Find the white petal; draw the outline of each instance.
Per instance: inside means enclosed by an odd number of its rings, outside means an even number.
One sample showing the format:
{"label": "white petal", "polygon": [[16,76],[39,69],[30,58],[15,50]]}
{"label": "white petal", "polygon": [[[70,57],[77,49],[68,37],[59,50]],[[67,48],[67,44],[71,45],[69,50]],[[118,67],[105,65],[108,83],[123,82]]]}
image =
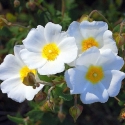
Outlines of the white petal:
{"label": "white petal", "polygon": [[40,86],[35,89],[34,90],[32,86],[25,86],[25,91],[26,95],[25,95],[27,100],[33,100],[34,96],[45,86],[41,84],[40,85]]}
{"label": "white petal", "polygon": [[78,21],[73,21],[68,28],[67,32],[69,35],[70,36],[75,37],[76,43],[77,44],[81,46],[81,43],[83,39],[80,29],[79,30],[80,23],[76,22]]}
{"label": "white petal", "polygon": [[118,53],[118,49],[117,48],[116,43],[113,39],[112,36],[112,32],[108,30],[106,31],[105,31],[103,36],[104,46],[99,50],[111,49],[114,53]]}
{"label": "white petal", "polygon": [[22,84],[20,79],[19,76],[14,76],[16,77],[11,77],[13,78],[8,79],[1,83],[1,89],[3,93],[7,93],[9,98],[10,98],[18,102],[23,102],[25,99],[25,95],[24,88],[21,87],[21,83]]}
{"label": "white petal", "polygon": [[2,82],[0,87],[1,87],[2,92],[5,93],[9,93],[9,91],[10,91],[14,88],[20,84],[20,79],[19,75],[17,75],[15,76],[10,78]]}
{"label": "white petal", "polygon": [[99,102],[103,103],[107,101],[109,97],[109,96],[106,89],[104,87],[101,83],[95,84],[96,85],[89,83],[87,87],[86,86],[86,90],[85,88],[84,91],[81,95],[80,97],[81,101],[85,104],[90,104],[95,102]]}
{"label": "white petal", "polygon": [[20,102],[20,103],[24,101],[25,99],[25,91],[23,86],[21,85],[23,84],[19,84],[19,85],[11,89],[9,93],[8,92],[8,97],[14,100],[15,101]]}
{"label": "white petal", "polygon": [[42,47],[46,44],[46,41],[44,35],[44,27],[43,27],[39,25],[39,27],[38,25],[36,29],[32,28],[34,29],[31,29],[31,30],[27,36],[23,41],[23,43],[26,48],[27,49],[32,52],[41,52]]}
{"label": "white petal", "polygon": [[57,42],[55,40],[59,39],[56,37],[59,37],[61,32],[62,27],[58,24],[55,24],[50,22],[48,23],[47,23],[44,30],[44,34],[46,39],[46,41],[50,43],[51,42]]}
{"label": "white petal", "polygon": [[70,89],[70,93],[73,94],[79,94],[83,93],[83,92],[87,85],[87,81],[84,79],[85,75],[86,68],[83,68],[82,66],[82,70],[77,70],[79,69],[74,68],[67,70],[65,74],[65,78],[67,85]]}
{"label": "white petal", "polygon": [[20,53],[21,50],[25,48],[24,45],[15,45],[14,48],[14,53],[15,57],[20,61],[17,61],[21,64],[20,65],[24,66],[25,65],[21,58]]}
{"label": "white petal", "polygon": [[125,73],[115,70],[111,70],[113,71],[107,71],[105,72],[105,76],[103,80],[102,82],[101,80],[101,82],[106,89],[107,89],[109,96],[113,97],[117,95],[119,92],[121,87],[121,83],[122,81],[125,77]]}
{"label": "white petal", "polygon": [[42,54],[41,53],[37,53],[29,52],[28,50],[24,49],[22,51],[21,49],[20,55],[21,53],[22,60],[27,64],[30,69],[33,69],[41,67],[46,63],[46,61],[43,57],[42,59]]}
{"label": "white petal", "polygon": [[76,45],[75,40],[73,37],[69,37],[67,38],[66,38],[60,42],[58,46],[59,46],[60,51],[59,58],[65,63],[69,63],[73,61],[73,59],[74,61],[77,56],[77,50],[78,50]]}
{"label": "white petal", "polygon": [[105,51],[101,52],[100,56],[99,56],[97,61],[96,64],[97,65],[98,65],[102,66],[104,70],[120,70],[124,64],[124,60],[120,57],[114,54],[110,49],[106,49]]}
{"label": "white petal", "polygon": [[108,30],[108,26],[107,23],[106,23],[102,21],[92,21],[94,22],[83,21],[82,23],[81,21],[80,28],[81,32],[84,39],[91,37],[95,37],[94,38],[99,34],[102,33],[107,30]]}
{"label": "white petal", "polygon": [[43,67],[39,68],[38,69],[39,74],[44,75],[49,75],[59,73],[63,71],[64,71],[64,67],[65,69],[64,64],[61,60],[57,59],[53,61],[50,61],[46,62],[46,63]]}
{"label": "white petal", "polygon": [[80,57],[78,57],[78,59],[76,61],[76,65],[83,65],[87,67],[89,67],[91,65],[95,65],[96,64],[96,60],[97,60],[100,54],[99,50],[95,47],[93,47],[89,49],[83,53],[82,53]]}
{"label": "white petal", "polygon": [[3,80],[7,79],[16,75],[19,74],[19,70],[21,69],[22,65],[20,65],[20,61],[13,55],[10,54],[5,57],[3,62],[0,66],[0,79]]}

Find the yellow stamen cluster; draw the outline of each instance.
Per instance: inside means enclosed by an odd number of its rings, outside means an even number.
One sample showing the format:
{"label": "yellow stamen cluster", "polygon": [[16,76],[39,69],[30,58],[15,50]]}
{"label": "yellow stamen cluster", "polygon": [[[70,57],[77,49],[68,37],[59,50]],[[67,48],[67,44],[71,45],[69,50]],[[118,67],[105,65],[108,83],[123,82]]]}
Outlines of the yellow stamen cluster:
{"label": "yellow stamen cluster", "polygon": [[94,46],[98,47],[99,45],[97,41],[92,37],[89,37],[89,38],[82,41],[82,51],[85,51],[90,48]]}
{"label": "yellow stamen cluster", "polygon": [[25,77],[27,77],[28,73],[33,72],[31,73],[36,74],[36,70],[32,70],[30,69],[26,66],[25,65],[22,69],[21,67],[20,73],[20,77],[23,83]]}
{"label": "yellow stamen cluster", "polygon": [[52,43],[45,45],[42,50],[42,56],[45,58],[49,61],[54,61],[57,57],[59,55],[60,51],[58,47],[55,43]]}
{"label": "yellow stamen cluster", "polygon": [[88,69],[87,73],[86,74],[85,78],[93,84],[96,84],[101,81],[104,77],[104,73],[102,67],[96,66],[91,65]]}

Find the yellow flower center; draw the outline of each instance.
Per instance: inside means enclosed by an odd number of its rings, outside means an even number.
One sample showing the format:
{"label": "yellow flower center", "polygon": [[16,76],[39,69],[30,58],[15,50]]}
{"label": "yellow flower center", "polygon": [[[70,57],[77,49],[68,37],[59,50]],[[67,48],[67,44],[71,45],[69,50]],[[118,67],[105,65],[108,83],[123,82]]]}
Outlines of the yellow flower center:
{"label": "yellow flower center", "polygon": [[[25,76],[26,78],[29,72],[30,74],[30,72],[34,74],[35,75],[36,74],[36,70],[32,70],[30,69],[26,66],[24,66],[20,71],[20,77],[23,83]],[[24,84],[25,84],[25,83],[24,82]]]}
{"label": "yellow flower center", "polygon": [[82,51],[84,51],[94,46],[98,47],[99,45],[97,41],[92,37],[89,38],[82,41]]}
{"label": "yellow flower center", "polygon": [[88,69],[88,70],[86,74],[85,78],[93,84],[96,84],[101,81],[104,77],[104,73],[102,67],[98,66],[95,66],[91,65]]}
{"label": "yellow flower center", "polygon": [[54,61],[57,57],[59,55],[60,51],[58,47],[55,43],[50,43],[46,45],[43,47],[42,53],[43,54],[41,55],[49,61]]}

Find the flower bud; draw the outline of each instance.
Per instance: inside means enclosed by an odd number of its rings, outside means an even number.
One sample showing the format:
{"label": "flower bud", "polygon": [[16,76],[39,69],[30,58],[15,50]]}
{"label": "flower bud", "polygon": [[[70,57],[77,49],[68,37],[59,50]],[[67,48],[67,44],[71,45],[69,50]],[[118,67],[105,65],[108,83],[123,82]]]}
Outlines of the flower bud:
{"label": "flower bud", "polygon": [[82,106],[78,104],[74,106],[69,109],[69,112],[72,117],[73,117],[74,121],[75,123],[78,117],[79,117],[82,112],[83,108],[83,106]]}
{"label": "flower bud", "polygon": [[20,5],[20,1],[18,0],[14,0],[14,7],[18,7]]}
{"label": "flower bud", "polygon": [[35,2],[31,1],[30,1],[26,3],[26,7],[32,9],[30,10],[35,10],[36,5]]}
{"label": "flower bud", "polygon": [[92,19],[87,16],[89,15],[82,15],[78,21],[79,22],[86,21],[90,21],[91,23]]}
{"label": "flower bud", "polygon": [[125,109],[124,107],[121,111],[120,115],[119,116],[119,120],[125,120]]}
{"label": "flower bud", "polygon": [[40,107],[40,110],[45,112],[50,111],[52,111],[54,108],[54,103],[52,101],[48,100]]}
{"label": "flower bud", "polygon": [[59,111],[58,113],[58,117],[61,123],[62,121],[63,123],[64,118],[65,120],[66,115],[62,112]]}
{"label": "flower bud", "polygon": [[36,94],[35,98],[34,98],[36,102],[42,101],[46,99],[47,95],[45,92],[41,92],[41,91],[37,94]]}

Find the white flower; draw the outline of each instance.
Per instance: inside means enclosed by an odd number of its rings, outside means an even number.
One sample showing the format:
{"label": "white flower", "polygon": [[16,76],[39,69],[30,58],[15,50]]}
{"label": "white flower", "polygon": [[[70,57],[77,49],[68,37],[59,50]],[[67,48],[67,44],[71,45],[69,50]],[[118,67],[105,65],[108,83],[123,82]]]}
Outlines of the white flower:
{"label": "white flower", "polygon": [[21,52],[21,56],[24,61],[31,69],[36,68],[38,69],[39,74],[44,75],[55,74],[64,71],[64,63],[69,63],[73,61],[77,56],[77,47],[75,41],[76,40],[72,37],[67,37],[67,35],[65,32],[61,32],[62,27],[60,25],[49,22],[49,23],[46,24],[45,28],[39,25],[36,29],[32,29],[29,33],[27,37],[23,41],[23,43],[26,49],[22,50]]}
{"label": "white flower", "polygon": [[89,49],[82,54],[76,61],[76,67],[68,70],[65,73],[65,79],[69,88],[70,88],[70,93],[73,94],[80,94],[81,101],[86,104],[88,104],[96,102],[101,102],[103,103],[107,101],[110,95],[111,98],[112,97],[116,96],[119,92],[120,91],[121,83],[122,79],[125,78],[125,74],[122,72],[117,70],[120,70],[124,63],[123,59],[120,57],[115,55],[110,49],[106,49],[105,51],[101,52],[95,47],[91,47],[93,48]]}
{"label": "white flower", "polygon": [[2,64],[0,66],[0,79],[3,80],[4,80],[1,84],[1,86],[0,86],[3,93],[7,93],[9,98],[11,98],[16,101],[18,102],[22,102],[26,99],[25,98],[28,100],[32,100],[37,93],[43,88],[43,86],[41,83],[40,86],[35,89],[34,90],[32,86],[28,86],[23,83],[25,77],[27,77],[27,75],[29,72],[33,73],[36,77],[37,80],[39,80],[36,73],[37,73],[36,70],[32,69],[32,70],[27,67],[26,64],[24,64],[20,57],[19,53],[21,49],[25,49],[24,48],[23,46],[15,46],[14,48],[14,52],[15,56],[11,54],[7,55],[4,60]]}
{"label": "white flower", "polygon": [[[87,21],[84,21],[80,23],[75,21],[73,21],[70,25],[67,31],[67,32],[69,35],[70,36],[75,37],[77,46],[78,48],[78,55],[84,52],[88,49],[94,46],[96,46],[100,51],[104,51],[106,49],[110,49],[115,53],[117,54],[118,52],[115,41],[113,40],[112,36],[112,32],[108,30],[108,26],[107,23],[100,21],[95,21],[91,22]],[[70,64],[73,65],[75,64]]]}

